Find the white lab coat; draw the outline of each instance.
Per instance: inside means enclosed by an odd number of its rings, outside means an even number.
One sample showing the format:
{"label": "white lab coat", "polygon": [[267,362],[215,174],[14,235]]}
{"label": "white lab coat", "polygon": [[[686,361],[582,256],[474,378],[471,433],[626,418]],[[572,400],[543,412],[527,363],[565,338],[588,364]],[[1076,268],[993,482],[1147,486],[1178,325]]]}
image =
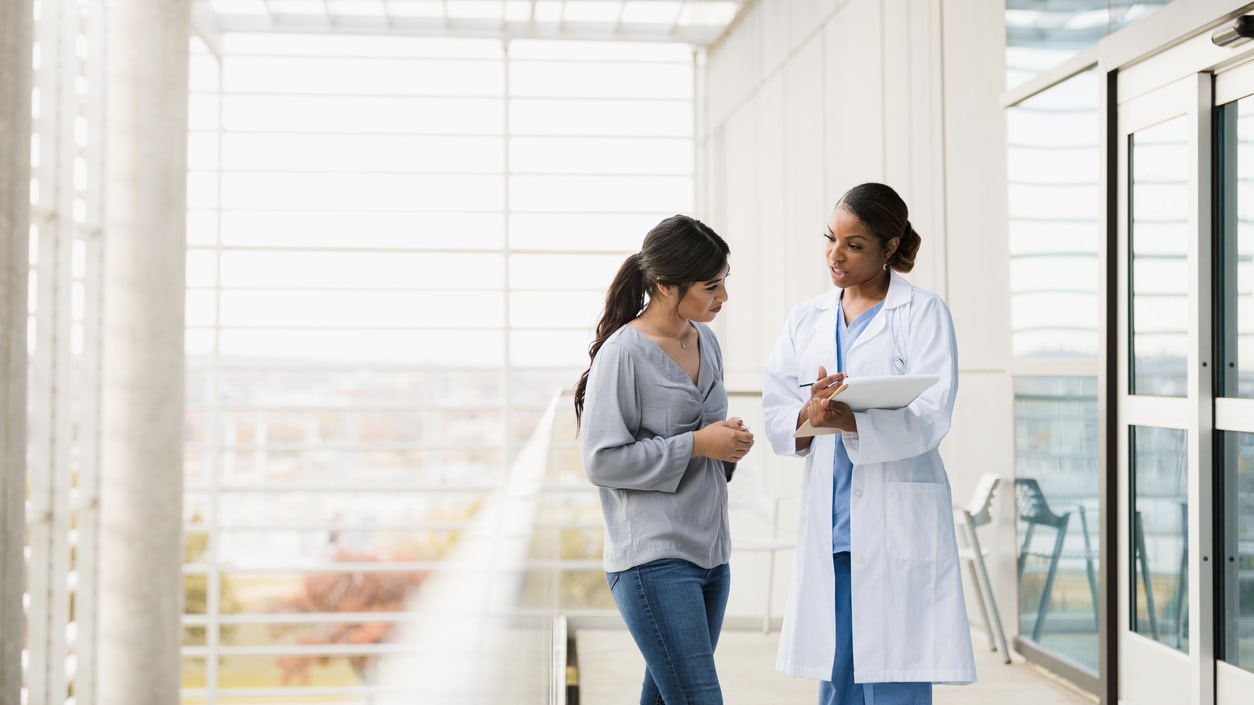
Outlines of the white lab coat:
{"label": "white lab coat", "polygon": [[[904,409],[855,412],[859,432],[841,434],[853,467],[850,502],[851,578],[855,682],[896,682],[971,683],[976,676],[957,553],[950,487],[938,449],[949,428],[957,384],[957,351],[951,316],[941,299],[893,272],[883,307],[853,344],[846,365],[850,377],[898,374],[934,374],[941,379]],[[777,668],[794,676],[830,681],[835,651],[835,624],[832,525],[834,435],[817,436],[807,451],[797,454],[792,434],[810,389],[798,386],[815,379],[819,365],[835,373],[835,331],[839,289],[834,289],[794,307],[765,368],[763,397],[767,436],[776,454],[806,456],[793,575],[780,641]]]}

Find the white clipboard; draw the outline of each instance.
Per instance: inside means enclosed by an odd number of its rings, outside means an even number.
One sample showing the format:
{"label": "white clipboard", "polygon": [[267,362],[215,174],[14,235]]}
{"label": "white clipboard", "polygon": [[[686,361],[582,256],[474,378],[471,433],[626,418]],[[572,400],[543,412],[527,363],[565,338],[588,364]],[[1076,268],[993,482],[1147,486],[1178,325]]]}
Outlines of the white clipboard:
{"label": "white clipboard", "polygon": [[[908,405],[924,391],[939,381],[939,377],[935,375],[894,375],[886,376],[851,377],[844,380],[843,384],[837,387],[830,399],[839,397],[839,401],[846,404],[854,411],[864,411],[870,409],[898,409]],[[838,433],[840,429],[824,427],[814,428],[807,419],[794,433],[792,437],[797,438]]]}

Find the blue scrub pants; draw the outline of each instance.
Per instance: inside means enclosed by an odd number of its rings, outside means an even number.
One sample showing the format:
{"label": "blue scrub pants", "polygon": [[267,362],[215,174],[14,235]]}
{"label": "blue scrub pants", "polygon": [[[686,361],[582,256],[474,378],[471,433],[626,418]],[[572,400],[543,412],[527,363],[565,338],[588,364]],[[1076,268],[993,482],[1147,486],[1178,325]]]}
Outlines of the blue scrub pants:
{"label": "blue scrub pants", "polygon": [[646,662],[646,668],[640,700],[641,705],[722,705],[723,700],[714,662],[714,651],[721,630],[730,587],[730,572],[727,563],[706,570],[684,560],[662,559],[617,572],[607,572],[607,579],[613,598]]}
{"label": "blue scrub pants", "polygon": [[854,676],[850,563],[850,552],[833,553],[835,580],[836,648],[831,681],[819,683],[819,705],[932,705],[932,684],[920,682],[896,683],[854,683]]}

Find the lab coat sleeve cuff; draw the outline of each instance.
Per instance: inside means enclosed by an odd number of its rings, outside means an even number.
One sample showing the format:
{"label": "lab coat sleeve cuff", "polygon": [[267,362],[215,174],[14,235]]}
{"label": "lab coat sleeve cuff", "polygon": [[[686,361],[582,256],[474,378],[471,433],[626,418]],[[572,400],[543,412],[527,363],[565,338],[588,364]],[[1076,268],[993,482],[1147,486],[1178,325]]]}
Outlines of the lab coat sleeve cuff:
{"label": "lab coat sleeve cuff", "polygon": [[858,432],[852,432],[842,431],[840,434],[847,454],[852,464],[856,466],[860,463],[860,440]]}

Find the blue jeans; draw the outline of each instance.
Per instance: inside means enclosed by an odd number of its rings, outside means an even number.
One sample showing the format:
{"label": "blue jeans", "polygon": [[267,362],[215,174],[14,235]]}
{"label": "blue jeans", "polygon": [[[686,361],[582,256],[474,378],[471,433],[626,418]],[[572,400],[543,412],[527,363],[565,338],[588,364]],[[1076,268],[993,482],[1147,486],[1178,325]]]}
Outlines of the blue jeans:
{"label": "blue jeans", "polygon": [[819,683],[819,705],[932,705],[932,684],[924,682],[855,683],[854,676],[850,559],[850,552],[833,553],[833,563],[835,578],[836,647],[831,681]]}
{"label": "blue jeans", "polygon": [[714,652],[721,629],[730,587],[730,572],[727,563],[706,570],[684,560],[662,559],[606,575],[613,598],[647,665],[640,700],[640,705],[721,705],[723,701],[714,662]]}

